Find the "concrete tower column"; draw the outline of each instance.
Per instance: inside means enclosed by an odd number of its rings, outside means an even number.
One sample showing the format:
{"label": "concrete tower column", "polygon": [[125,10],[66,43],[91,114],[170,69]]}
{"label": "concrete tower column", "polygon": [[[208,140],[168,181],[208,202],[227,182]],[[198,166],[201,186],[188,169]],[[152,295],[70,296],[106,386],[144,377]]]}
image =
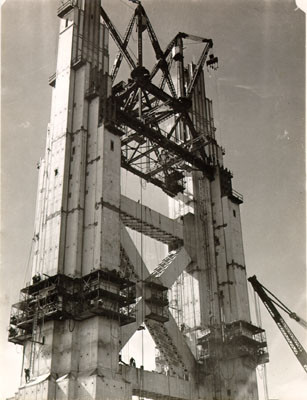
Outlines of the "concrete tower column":
{"label": "concrete tower column", "polygon": [[120,138],[107,130],[103,121],[103,101],[110,95],[111,85],[108,69],[108,32],[100,19],[100,0],[60,1],[58,14],[61,18],[56,73],[51,82],[53,87],[51,117],[47,135],[46,154],[41,163],[36,216],[35,245],[31,285],[25,289],[25,305],[32,314],[31,326],[22,325],[31,333],[24,344],[24,367],[30,371],[31,386],[26,384],[24,375],[19,393],[22,399],[103,399],[131,398],[131,390],[118,374],[119,332],[120,327],[118,298],[120,289],[119,267],[120,263],[120,231],[118,210],[120,203]]}
{"label": "concrete tower column", "polygon": [[[202,76],[193,95],[193,114],[197,128],[206,136],[208,143],[205,149],[208,161],[214,169],[211,176],[200,171],[192,172],[194,204],[194,216],[189,214],[184,217],[185,233],[184,243],[193,261],[186,272],[198,281],[198,293],[193,296],[199,303],[194,302],[194,307],[200,316],[199,325],[193,326],[191,337],[200,348],[198,356],[203,360],[206,373],[206,388],[208,398],[222,400],[231,398],[257,400],[258,396],[255,366],[258,364],[257,353],[260,344],[254,339],[257,328],[252,325],[249,306],[239,206],[243,201],[241,195],[233,190],[231,181],[232,175],[223,165],[223,156],[221,147],[216,143],[211,100],[206,98],[205,83]],[[189,311],[185,303],[182,310],[188,315]],[[186,290],[190,285],[188,279],[185,280]]]}

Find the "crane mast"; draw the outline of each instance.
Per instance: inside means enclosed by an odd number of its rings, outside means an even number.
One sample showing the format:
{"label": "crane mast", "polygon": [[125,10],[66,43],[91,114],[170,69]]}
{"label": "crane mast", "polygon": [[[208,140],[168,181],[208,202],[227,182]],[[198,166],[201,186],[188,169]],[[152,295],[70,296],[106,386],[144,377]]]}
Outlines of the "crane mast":
{"label": "crane mast", "polygon": [[[303,367],[306,373],[307,371],[307,354],[300,342],[294,334],[277,309],[274,304],[280,306],[276,301],[270,297],[268,293],[270,293],[257,279],[255,275],[247,279],[252,285],[255,291],[258,295],[274,320],[298,360]],[[281,307],[291,316],[291,313],[289,309]],[[273,297],[278,300],[274,295]]]}

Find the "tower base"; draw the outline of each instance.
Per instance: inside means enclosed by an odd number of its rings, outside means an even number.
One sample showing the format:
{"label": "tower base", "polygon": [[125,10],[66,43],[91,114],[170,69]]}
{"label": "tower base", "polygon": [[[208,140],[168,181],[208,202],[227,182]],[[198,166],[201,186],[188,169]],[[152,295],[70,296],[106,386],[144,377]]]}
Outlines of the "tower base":
{"label": "tower base", "polygon": [[112,378],[105,375],[94,370],[94,371],[77,375],[71,374],[67,374],[58,378],[53,377],[50,373],[41,376],[21,387],[13,399],[16,400],[107,400],[116,400],[120,399],[125,400],[130,400],[132,397],[132,389],[131,384],[126,382],[122,378],[120,374]]}

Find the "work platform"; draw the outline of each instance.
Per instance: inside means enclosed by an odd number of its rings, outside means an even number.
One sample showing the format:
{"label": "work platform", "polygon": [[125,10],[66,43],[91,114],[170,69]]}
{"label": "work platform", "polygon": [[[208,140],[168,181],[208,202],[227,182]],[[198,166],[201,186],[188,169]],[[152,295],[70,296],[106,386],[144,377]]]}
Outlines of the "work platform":
{"label": "work platform", "polygon": [[127,324],[135,321],[133,307],[135,300],[135,284],[120,276],[117,271],[108,271],[98,270],[79,278],[72,278],[62,274],[58,274],[51,277],[45,277],[42,279],[38,276],[35,277],[35,283],[26,287],[21,290],[22,300],[12,306],[12,314],[10,319],[10,323],[12,328],[9,334],[9,341],[15,343],[22,344],[32,336],[33,321],[36,320],[36,323],[45,323],[51,320],[70,320],[81,321],[97,315],[102,315],[119,320],[121,325]]}

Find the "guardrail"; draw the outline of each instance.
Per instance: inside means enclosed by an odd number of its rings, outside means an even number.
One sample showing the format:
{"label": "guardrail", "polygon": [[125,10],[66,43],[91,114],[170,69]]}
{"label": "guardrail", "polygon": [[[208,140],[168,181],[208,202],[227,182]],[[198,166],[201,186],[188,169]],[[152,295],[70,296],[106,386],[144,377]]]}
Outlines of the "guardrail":
{"label": "guardrail", "polygon": [[232,189],[232,193],[231,193],[233,197],[234,197],[240,201],[242,204],[243,200],[243,195],[236,191],[237,190]]}
{"label": "guardrail", "polygon": [[56,73],[55,73],[51,75],[48,80],[48,84],[53,87],[55,87],[56,77]]}

